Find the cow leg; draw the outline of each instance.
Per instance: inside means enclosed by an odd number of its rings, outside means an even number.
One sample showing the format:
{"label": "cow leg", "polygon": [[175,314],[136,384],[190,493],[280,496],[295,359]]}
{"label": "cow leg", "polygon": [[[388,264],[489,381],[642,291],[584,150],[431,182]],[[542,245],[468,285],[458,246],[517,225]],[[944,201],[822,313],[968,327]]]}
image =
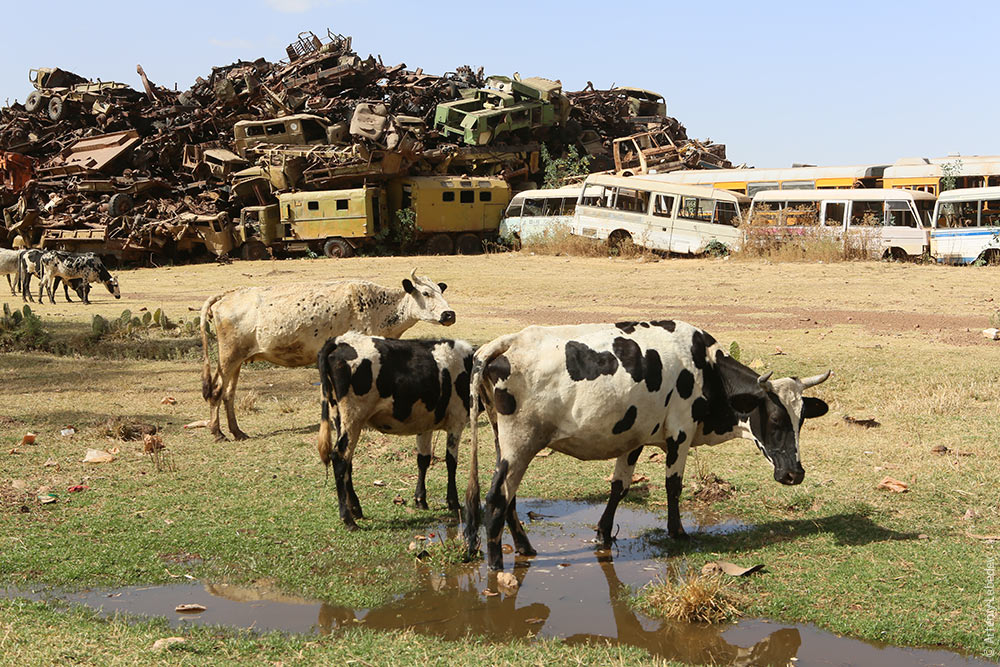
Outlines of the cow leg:
{"label": "cow leg", "polygon": [[350,507],[348,484],[351,462],[347,459],[343,457],[339,451],[335,451],[332,458],[338,501],[340,518],[341,518],[347,530],[353,531],[358,529]]}
{"label": "cow leg", "polygon": [[641,446],[627,454],[618,457],[612,479],[609,501],[598,523],[597,534],[598,539],[605,548],[609,548],[614,540],[611,533],[617,507],[621,500],[626,496],[631,483],[632,475],[637,461],[643,448]]}
{"label": "cow leg", "polygon": [[67,280],[62,280],[57,276],[56,281],[57,286],[60,281],[64,289],[64,295],[67,302],[72,302],[68,294],[68,288],[69,286]]}
{"label": "cow leg", "polygon": [[427,431],[416,435],[417,453],[418,475],[414,497],[415,505],[418,509],[428,509],[426,498],[425,477],[432,458],[432,431]]}
{"label": "cow leg", "polygon": [[6,276],[11,292],[12,296],[16,295],[14,284],[12,280],[11,279],[11,275],[8,273]]}
{"label": "cow leg", "polygon": [[509,507],[516,495],[517,488],[530,461],[544,446],[530,443],[518,452],[498,452],[498,459],[491,487],[485,499],[485,520],[487,536],[487,560],[490,570],[503,570],[503,556],[501,542],[502,532]]}
{"label": "cow leg", "polygon": [[506,522],[513,538],[516,552],[523,556],[534,556],[538,553],[532,546],[524,528],[516,513],[516,497],[512,497],[509,503],[506,518]]}
{"label": "cow leg", "polygon": [[22,301],[30,301],[34,304],[34,300],[31,294],[30,287],[30,282],[32,274],[25,271],[25,274],[22,278],[21,291],[22,289]]}
{"label": "cow leg", "polygon": [[236,365],[234,364],[225,377],[223,383],[222,401],[225,407],[227,419],[228,427],[236,441],[249,439],[249,436],[239,428],[236,418],[234,397],[242,364]]}
{"label": "cow leg", "polygon": [[346,483],[349,505],[352,514],[355,519],[360,519],[364,518],[361,506],[353,484],[353,459],[351,459],[348,464]]}
{"label": "cow leg", "polygon": [[447,504],[449,510],[460,510],[461,506],[459,501],[456,484],[456,475],[458,448],[461,436],[461,427],[455,432],[447,432],[446,461],[448,477],[447,496]]}
{"label": "cow leg", "polygon": [[682,430],[674,437],[668,437],[666,444],[666,489],[668,504],[668,519],[667,528],[669,536],[675,538],[687,538],[680,518],[679,503],[682,487],[682,480],[689,448],[689,440]]}

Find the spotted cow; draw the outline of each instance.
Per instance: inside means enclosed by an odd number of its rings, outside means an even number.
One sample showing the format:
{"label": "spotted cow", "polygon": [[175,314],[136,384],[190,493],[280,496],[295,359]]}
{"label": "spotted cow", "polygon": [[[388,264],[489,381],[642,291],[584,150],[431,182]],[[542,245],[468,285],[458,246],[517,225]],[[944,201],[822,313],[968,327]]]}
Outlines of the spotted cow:
{"label": "spotted cow", "polygon": [[[805,474],[799,458],[799,432],[804,419],[824,415],[828,407],[822,400],[803,396],[803,391],[828,379],[830,372],[803,380],[793,377],[770,380],[770,373],[762,377],[727,354],[708,333],[678,320],[556,327],[532,327],[498,338],[479,349],[474,358],[471,393],[481,399],[493,427],[497,445],[496,470],[485,502],[488,560],[491,569],[503,569],[500,539],[505,519],[520,554],[535,554],[514,510],[517,488],[531,459],[546,446],[581,460],[617,459],[608,504],[598,524],[598,540],[609,545],[615,510],[628,489],[636,462],[644,445],[657,446],[666,452],[667,530],[672,537],[683,537],[679,508],[683,471],[690,446],[717,444],[738,437],[750,439],[773,465],[775,481],[792,486],[801,482]],[[467,493],[466,537],[471,555],[478,549],[478,529],[480,521],[476,423],[479,400],[471,401],[473,463]]]}
{"label": "spotted cow", "polygon": [[433,431],[442,430],[447,433],[446,461],[448,474],[447,501],[449,509],[460,509],[455,479],[458,445],[469,414],[469,385],[474,350],[467,342],[459,340],[396,340],[350,332],[325,343],[318,356],[322,396],[322,407],[318,447],[321,460],[328,466],[333,463],[341,519],[350,530],[358,528],[355,520],[363,516],[353,485],[352,458],[362,429],[369,428],[395,435],[417,435],[418,476],[414,498],[418,508],[427,509],[425,478],[432,454],[431,439]]}
{"label": "spotted cow", "polygon": [[72,253],[60,251],[45,251],[37,261],[41,265],[39,297],[41,303],[43,287],[47,293],[51,304],[56,302],[54,296],[59,281],[63,281],[65,299],[70,301],[66,285],[72,286],[85,304],[89,304],[90,283],[101,282],[116,299],[122,298],[117,278],[111,275],[99,257],[93,253]]}
{"label": "spotted cow", "polygon": [[[238,441],[248,437],[239,427],[235,415],[234,398],[241,366],[248,361],[265,361],[287,367],[302,367],[316,363],[318,353],[328,339],[352,331],[396,339],[419,321],[451,326],[457,317],[444,298],[445,283],[436,283],[413,272],[402,283],[402,289],[387,288],[364,280],[345,280],[243,287],[208,298],[201,308],[201,329],[203,349],[202,394],[210,406],[209,430],[217,440],[225,440],[220,424],[220,407],[224,404],[230,431]],[[208,324],[214,322],[218,343],[218,366],[213,374],[209,356]]]}

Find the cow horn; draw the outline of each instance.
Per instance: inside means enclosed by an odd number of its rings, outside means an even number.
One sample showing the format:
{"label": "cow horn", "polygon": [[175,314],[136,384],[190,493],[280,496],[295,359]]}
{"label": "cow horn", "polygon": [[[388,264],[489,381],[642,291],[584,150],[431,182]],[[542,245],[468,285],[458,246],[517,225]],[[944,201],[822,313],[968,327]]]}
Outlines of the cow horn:
{"label": "cow horn", "polygon": [[416,270],[414,267],[411,271],[410,278],[413,283],[417,283],[418,281],[416,274]]}
{"label": "cow horn", "polygon": [[824,382],[831,376],[833,370],[829,370],[824,373],[803,379],[800,380],[803,388],[804,389],[815,386]]}
{"label": "cow horn", "polygon": [[769,380],[773,373],[773,371],[770,371],[765,374],[758,377],[757,382],[762,387],[767,387],[770,385]]}

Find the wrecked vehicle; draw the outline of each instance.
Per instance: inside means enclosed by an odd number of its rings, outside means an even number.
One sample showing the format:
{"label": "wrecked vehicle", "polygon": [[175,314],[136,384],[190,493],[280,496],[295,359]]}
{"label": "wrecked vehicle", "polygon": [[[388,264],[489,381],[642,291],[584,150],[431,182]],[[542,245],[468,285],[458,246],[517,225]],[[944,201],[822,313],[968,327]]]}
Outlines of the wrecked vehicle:
{"label": "wrecked vehicle", "polygon": [[245,120],[234,124],[234,142],[235,152],[240,156],[246,158],[248,149],[260,144],[321,145],[344,144],[348,127],[346,123],[329,123],[325,118],[309,114],[295,114],[279,118],[255,121]]}
{"label": "wrecked vehicle", "polygon": [[408,177],[391,181],[386,187],[369,186],[361,188],[278,194],[278,204],[244,207],[236,235],[242,242],[241,255],[246,259],[260,259],[272,254],[311,252],[333,258],[349,257],[380,242],[387,247],[395,248],[404,243],[416,243],[428,254],[476,254],[482,251],[484,241],[495,239],[500,217],[510,198],[510,187],[501,179],[466,179],[454,177]]}
{"label": "wrecked vehicle", "polygon": [[439,104],[435,112],[434,127],[445,137],[453,136],[470,145],[488,145],[501,135],[537,129],[565,122],[568,117],[569,102],[561,93],[561,83],[537,77],[521,80],[515,74],[515,79],[499,76],[488,77],[485,88],[461,90],[462,99]]}
{"label": "wrecked vehicle", "polygon": [[684,164],[674,143],[663,129],[650,132],[642,132],[613,140],[612,151],[616,175],[629,176],[667,172],[683,168]]}
{"label": "wrecked vehicle", "polygon": [[52,121],[57,122],[79,112],[89,113],[95,116],[106,114],[117,104],[132,104],[139,100],[141,94],[126,84],[114,82],[90,81],[78,75],[56,68],[38,68],[29,71],[29,80],[36,89],[29,94],[25,102],[25,109],[30,112],[45,113]]}

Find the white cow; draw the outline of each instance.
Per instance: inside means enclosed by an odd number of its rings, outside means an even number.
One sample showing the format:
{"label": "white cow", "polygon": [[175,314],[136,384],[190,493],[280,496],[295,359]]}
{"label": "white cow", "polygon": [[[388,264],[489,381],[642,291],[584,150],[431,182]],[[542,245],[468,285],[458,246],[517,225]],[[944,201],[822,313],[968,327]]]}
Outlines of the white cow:
{"label": "white cow", "polygon": [[497,444],[497,465],[485,506],[488,542],[488,564],[493,570],[504,567],[500,539],[506,519],[518,551],[526,556],[535,553],[515,513],[516,490],[532,458],[546,446],[581,460],[617,459],[609,503],[598,524],[598,539],[609,545],[615,509],[626,493],[642,446],[654,445],[666,451],[667,529],[672,537],[684,536],[678,507],[684,467],[689,447],[716,444],[738,437],[750,439],[774,466],[774,479],[782,484],[797,485],[805,477],[799,456],[799,431],[804,419],[824,415],[828,407],[822,400],[803,396],[803,390],[827,380],[830,372],[808,379],[786,378],[771,381],[731,358],[708,333],[681,321],[660,321],[556,327],[529,327],[486,344],[475,353],[471,382],[472,462],[467,499],[466,536],[471,556],[478,548],[479,502],[476,419],[480,397],[494,428]]}
{"label": "white cow", "polygon": [[[442,296],[447,284],[433,282],[412,272],[410,278],[402,280],[402,289],[387,288],[367,281],[351,280],[241,288],[208,298],[201,309],[201,328],[203,347],[202,394],[210,404],[209,429],[217,440],[224,440],[220,425],[220,402],[225,405],[229,429],[237,441],[249,437],[238,427],[233,402],[241,365],[248,361],[267,361],[281,366],[298,367],[316,364],[318,353],[328,339],[352,331],[396,339],[420,320],[448,326],[455,322],[455,314]],[[208,353],[207,323],[214,320],[219,349],[219,364],[213,376]]]}

